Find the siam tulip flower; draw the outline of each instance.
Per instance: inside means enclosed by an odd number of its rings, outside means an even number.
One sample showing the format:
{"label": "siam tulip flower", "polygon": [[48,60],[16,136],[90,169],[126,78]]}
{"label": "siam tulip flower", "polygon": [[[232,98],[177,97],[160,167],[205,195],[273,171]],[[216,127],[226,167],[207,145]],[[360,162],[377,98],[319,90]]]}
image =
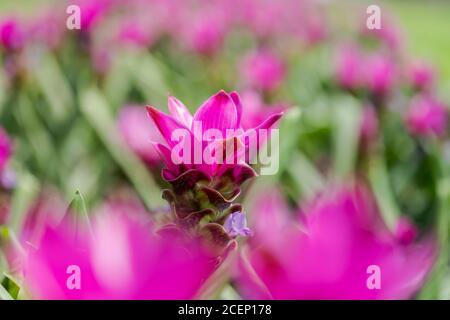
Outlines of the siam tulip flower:
{"label": "siam tulip flower", "polygon": [[364,58],[362,54],[358,48],[353,46],[347,45],[348,46],[341,47],[337,53],[336,62],[336,74],[337,80],[340,86],[348,90],[355,90],[361,87],[363,83],[363,76],[362,72],[364,67]]}
{"label": "siam tulip flower", "polygon": [[156,149],[151,146],[151,141],[155,142],[162,143],[162,138],[156,128],[148,125],[148,119],[146,110],[144,108],[136,106],[127,106],[122,109],[118,117],[118,126],[122,136],[133,151],[144,161],[151,167],[157,165],[161,162],[160,157]]}
{"label": "siam tulip flower", "polygon": [[123,215],[108,214],[99,216],[92,226],[92,236],[84,229],[78,230],[78,236],[74,238],[70,227],[63,223],[56,228],[48,227],[45,231],[38,248],[29,248],[24,270],[25,284],[33,298],[47,299],[192,299],[217,266],[221,259],[210,256],[208,251],[195,241],[189,241],[167,235],[153,234],[151,226],[142,224]]}
{"label": "siam tulip flower", "polygon": [[99,22],[105,16],[109,9],[111,9],[113,2],[112,0],[77,0],[72,2],[69,4],[79,6],[81,14],[80,18],[81,30],[83,32],[91,32],[93,29]]}
{"label": "siam tulip flower", "polygon": [[435,71],[432,66],[422,63],[417,62],[411,65],[410,65],[407,71],[407,79],[410,84],[415,88],[419,90],[425,91],[429,91],[433,85],[435,81],[436,76]]}
{"label": "siam tulip flower", "polygon": [[[241,122],[244,108],[237,92],[228,93],[221,91],[204,102],[193,117],[181,102],[173,97],[169,98],[168,106],[171,116],[152,107],[148,107],[149,115],[165,140],[165,144],[157,143],[155,145],[167,166],[162,172],[163,178],[170,183],[172,188],[163,191],[163,196],[171,205],[173,228],[192,234],[197,234],[208,241],[215,251],[219,253],[231,246],[236,235],[250,235],[249,231],[246,227],[241,204],[234,202],[240,193],[241,184],[256,175],[255,171],[248,165],[251,153],[257,151],[259,146],[268,135],[263,136],[262,130],[270,130],[280,118],[282,114],[273,114],[256,127],[249,128],[243,127]],[[208,162],[205,153],[212,160]],[[174,133],[179,139],[174,141]],[[180,154],[180,144],[182,149]]]}
{"label": "siam tulip flower", "polygon": [[260,37],[267,37],[273,34],[276,34],[281,32],[283,28],[283,23],[287,20],[280,17],[286,18],[285,17],[287,10],[284,1],[278,1],[262,0],[258,1],[252,0],[245,0],[241,1],[237,1],[237,5],[241,8],[236,12],[241,12],[243,16],[241,19],[254,33]]}
{"label": "siam tulip flower", "polygon": [[396,67],[394,61],[389,57],[385,55],[379,54],[374,54],[366,59],[364,77],[365,83],[368,89],[374,94],[378,96],[384,96],[388,94],[391,90],[394,84],[396,75]]}
{"label": "siam tulip flower", "polygon": [[413,243],[417,237],[418,235],[418,231],[416,226],[405,216],[400,218],[396,226],[395,233],[395,235],[399,242],[404,245],[408,245]]}
{"label": "siam tulip flower", "polygon": [[188,24],[184,24],[180,34],[187,47],[192,50],[201,54],[212,54],[218,51],[220,48],[227,32],[226,19],[219,11],[214,13],[203,13],[206,15],[191,17]]}
{"label": "siam tulip flower", "polygon": [[301,39],[309,43],[313,43],[322,39],[324,35],[325,31],[321,15],[313,1],[305,0],[300,1],[296,0],[281,0],[277,1],[265,0],[240,0],[233,4],[240,16],[241,23],[250,29],[257,36],[265,40],[270,37],[277,38],[295,37],[296,40]]}
{"label": "siam tulip flower", "polygon": [[10,51],[19,50],[24,46],[25,42],[25,32],[23,27],[21,23],[18,19],[14,18],[5,18],[2,20],[0,20],[0,46],[4,48],[5,50]]}
{"label": "siam tulip flower", "polygon": [[267,50],[261,50],[257,52],[249,54],[244,60],[242,68],[243,68],[243,74],[248,84],[256,88],[269,91],[279,86],[284,79],[285,75],[285,68],[281,59],[269,51]]}
{"label": "siam tulip flower", "polygon": [[225,28],[223,24],[217,22],[214,17],[206,17],[199,21],[198,21],[188,29],[187,29],[185,35],[184,33],[185,40],[189,48],[201,54],[212,54],[218,51],[225,37]]}
{"label": "siam tulip flower", "polygon": [[[302,299],[405,299],[411,297],[420,288],[432,266],[434,261],[435,245],[433,241],[425,240],[417,241],[414,235],[401,231],[400,236],[394,234],[387,228],[369,196],[363,189],[357,187],[331,190],[311,203],[304,211],[297,223],[286,217],[273,218],[281,213],[273,207],[273,202],[266,207],[270,212],[259,211],[253,214],[272,218],[264,227],[256,226],[254,238],[250,239],[250,246],[240,261],[241,271],[238,277],[241,292],[247,298]],[[373,270],[379,270],[378,281],[373,278],[378,276]],[[284,212],[285,208],[281,207],[279,211]]]}
{"label": "siam tulip flower", "polygon": [[129,45],[139,48],[148,48],[153,44],[155,40],[155,36],[151,27],[139,22],[135,21],[126,21],[121,23],[120,29],[118,33],[118,40],[120,44]]}
{"label": "siam tulip flower", "polygon": [[435,135],[439,136],[445,133],[448,123],[448,112],[445,106],[430,96],[418,96],[411,102],[405,118],[406,124],[412,134],[424,136]]}
{"label": "siam tulip flower", "polygon": [[[166,163],[167,167],[163,172],[163,177],[167,180],[172,180],[188,169],[197,169],[210,177],[219,176],[231,168],[239,168],[239,175],[244,172],[248,173],[248,165],[244,162],[234,163],[230,165],[224,162],[222,158],[215,158],[212,164],[208,164],[203,161],[197,165],[195,159],[195,151],[203,155],[207,149],[223,144],[231,139],[239,145],[233,150],[234,154],[227,154],[228,150],[222,156],[227,158],[236,159],[242,150],[242,146],[247,143],[246,138],[253,133],[258,134],[259,130],[270,130],[281,117],[282,113],[273,114],[266,119],[256,127],[250,128],[243,127],[241,123],[243,108],[239,95],[235,92],[229,94],[224,91],[220,91],[202,104],[193,117],[188,110],[180,101],[173,97],[169,98],[168,104],[171,115],[167,115],[153,107],[148,107],[148,113],[165,140],[166,145],[156,142],[156,146]],[[187,134],[185,142],[191,142],[191,157],[185,157],[189,161],[175,165],[172,152],[178,143],[172,139],[172,132],[177,129],[181,129]],[[196,126],[199,126],[201,130],[206,131],[210,129],[215,130],[221,135],[221,139],[204,139]],[[194,147],[200,143],[199,151]]]}

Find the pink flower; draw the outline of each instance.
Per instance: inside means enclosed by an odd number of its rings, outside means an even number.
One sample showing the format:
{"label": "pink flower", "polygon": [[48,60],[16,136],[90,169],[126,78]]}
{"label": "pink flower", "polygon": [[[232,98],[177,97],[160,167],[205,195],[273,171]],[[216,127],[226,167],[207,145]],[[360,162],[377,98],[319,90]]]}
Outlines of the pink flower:
{"label": "pink flower", "polygon": [[8,18],[0,21],[0,45],[7,50],[16,50],[22,48],[25,43],[25,33],[22,25],[17,19],[13,18]]}
{"label": "pink flower", "polygon": [[125,106],[120,112],[118,119],[118,125],[121,133],[126,142],[137,155],[150,166],[154,166],[160,163],[160,156],[152,144],[152,141],[162,143],[162,138],[156,128],[148,125],[148,119],[146,110],[144,108],[136,106]]}
{"label": "pink flower", "polygon": [[12,144],[9,137],[5,131],[0,127],[0,175],[1,175],[5,168],[12,154]]}
{"label": "pink flower", "polygon": [[[362,189],[343,188],[336,190],[330,190],[306,208],[302,217],[303,223],[286,222],[290,218],[274,218],[279,214],[273,204],[266,207],[271,213],[256,212],[258,221],[261,213],[272,218],[271,223],[255,228],[255,236],[250,242],[250,247],[241,261],[241,273],[238,279],[244,296],[250,298],[297,299],[404,299],[412,296],[422,285],[433,264],[435,248],[434,242],[427,240],[406,242],[398,238],[388,230],[370,198]],[[373,286],[373,270],[379,270],[379,288]],[[287,211],[282,206],[281,211]]]}
{"label": "pink flower", "polygon": [[413,243],[417,237],[418,233],[417,227],[406,217],[401,217],[398,222],[395,231],[395,235],[398,240],[398,241],[404,245],[408,245]]}
{"label": "pink flower", "polygon": [[[234,179],[248,178],[252,170],[241,156],[245,153],[245,160],[250,148],[249,137],[254,136],[257,141],[256,148],[261,140],[259,136],[261,130],[270,130],[283,114],[273,114],[255,128],[244,128],[241,122],[243,107],[239,96],[235,91],[229,94],[224,91],[220,91],[202,104],[193,117],[188,110],[180,101],[173,97],[169,98],[168,105],[171,115],[167,115],[153,107],[148,107],[149,115],[164,138],[166,144],[156,143],[157,148],[166,164],[167,168],[163,170],[163,177],[167,180],[173,180],[187,170],[196,169],[210,177],[219,176],[232,170]],[[174,132],[181,132],[182,136],[178,140],[174,140],[172,136]],[[205,161],[205,154],[209,155],[212,159]],[[181,144],[182,148],[181,154],[178,150]],[[213,134],[205,137],[206,133]]]}
{"label": "pink flower", "polygon": [[130,45],[140,48],[145,48],[149,47],[153,44],[155,40],[155,36],[154,31],[151,25],[146,24],[140,21],[126,21],[122,22],[118,35],[118,39],[121,44]]}
{"label": "pink flower", "polygon": [[444,134],[448,123],[448,113],[445,106],[433,98],[428,96],[417,96],[412,102],[407,112],[405,120],[407,126],[412,134],[427,136],[430,135],[440,135]]}
{"label": "pink flower", "polygon": [[407,71],[407,79],[410,84],[415,88],[426,91],[430,89],[433,85],[435,81],[435,72],[433,68],[429,65],[422,63],[417,62],[411,65],[410,65]]}
{"label": "pink flower", "polygon": [[71,4],[77,5],[80,7],[81,15],[81,31],[88,32],[92,31],[95,26],[106,14],[112,5],[112,0],[77,0]]}
{"label": "pink flower", "polygon": [[39,44],[44,45],[51,49],[54,49],[60,46],[63,40],[65,29],[60,26],[65,24],[64,16],[56,15],[55,16],[54,12],[47,11],[39,15],[33,19],[27,29],[27,34],[29,34],[30,38]]}
{"label": "pink flower", "polygon": [[180,38],[189,49],[201,54],[214,54],[219,50],[229,30],[230,24],[228,10],[228,6],[223,2],[218,1],[207,3],[200,1],[186,1],[180,4],[183,8],[177,12],[180,14],[177,28],[172,31],[174,38]]}
{"label": "pink flower", "polygon": [[390,92],[394,84],[396,75],[396,67],[394,61],[390,57],[383,55],[379,54],[375,54],[367,58],[364,66],[365,70],[364,76],[365,78],[365,82],[369,90],[373,93],[380,96],[384,96]]}
{"label": "pink flower", "polygon": [[79,229],[75,238],[71,226],[64,223],[56,228],[47,228],[37,249],[29,248],[24,272],[26,285],[33,297],[41,299],[192,299],[199,289],[217,266],[218,260],[211,257],[200,245],[193,241],[189,242],[174,238],[167,235],[161,236],[152,233],[152,228],[122,215],[100,215],[94,223],[92,236],[84,229]]}
{"label": "pink flower", "polygon": [[245,58],[243,64],[243,75],[248,83],[256,88],[264,90],[271,90],[279,86],[284,79],[285,75],[285,68],[281,59],[272,53],[266,50],[262,50],[257,52],[252,53]]}
{"label": "pink flower", "polygon": [[362,86],[363,80],[363,76],[362,72],[364,69],[364,58],[358,48],[351,46],[347,46],[340,48],[337,54],[336,65],[336,75],[338,83],[344,88],[350,90],[354,90]]}

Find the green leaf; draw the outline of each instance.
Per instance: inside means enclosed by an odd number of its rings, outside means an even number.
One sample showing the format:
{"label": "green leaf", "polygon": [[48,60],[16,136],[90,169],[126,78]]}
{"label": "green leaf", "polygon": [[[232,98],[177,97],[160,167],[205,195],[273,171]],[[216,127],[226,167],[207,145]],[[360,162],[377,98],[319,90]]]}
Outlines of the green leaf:
{"label": "green leaf", "polygon": [[34,73],[38,87],[40,88],[50,107],[50,112],[48,115],[52,120],[53,123],[59,123],[64,120],[70,115],[70,111],[73,110],[73,101],[75,101],[70,87],[54,56],[47,52],[40,55],[41,59],[39,66],[31,69]]}
{"label": "green leaf", "polygon": [[91,226],[90,221],[83,196],[79,190],[77,190],[72,200],[69,205],[64,218],[66,220],[72,220],[75,229],[74,231],[76,236],[78,234],[78,230],[83,226],[87,227],[87,228],[91,235],[93,235],[92,227]]}
{"label": "green leaf", "polygon": [[293,153],[292,152],[296,147],[302,127],[301,127],[300,123],[302,112],[299,107],[293,107],[283,115],[279,130],[280,143],[279,152],[279,177],[285,171],[286,167],[290,164]]}
{"label": "green leaf", "polygon": [[[93,88],[82,92],[81,97],[81,110],[84,116],[96,132],[114,159],[122,169],[134,186],[136,190],[148,208],[154,208],[164,204],[160,189],[151,176],[147,168],[138,157],[133,154],[118,133],[115,120],[110,112],[110,108],[105,99],[97,89]],[[149,141],[149,148],[151,146]]]}
{"label": "green leaf", "polygon": [[17,176],[17,185],[14,189],[12,196],[11,204],[11,214],[9,226],[11,227],[14,232],[19,232],[20,228],[21,228],[28,209],[31,205],[33,201],[37,198],[39,191],[40,187],[40,183],[33,175],[21,168],[17,168],[16,172]]}
{"label": "green leaf", "polygon": [[309,199],[315,196],[317,192],[323,189],[325,185],[325,179],[322,175],[305,155],[299,151],[295,151],[292,156],[292,160],[290,166],[288,167],[288,171],[291,176],[296,184],[297,188],[305,199]]}
{"label": "green leaf", "polygon": [[25,135],[31,146],[33,157],[36,160],[40,170],[48,175],[52,175],[56,169],[56,168],[50,164],[55,161],[56,153],[52,139],[42,122],[40,120],[34,106],[26,95],[23,92],[19,97],[16,108],[14,110],[17,121],[24,131]]}
{"label": "green leaf", "polygon": [[358,148],[360,120],[360,109],[361,109],[356,100],[348,96],[343,97],[339,97],[333,106],[334,118],[334,122],[333,126],[334,132],[334,172],[337,179],[347,179],[354,171]]}
{"label": "green leaf", "polygon": [[148,102],[153,104],[160,105],[161,107],[166,105],[167,95],[170,93],[164,76],[165,68],[159,61],[147,52],[145,55],[139,54],[130,55],[126,57],[129,67],[129,71],[134,77],[135,83],[137,87]]}
{"label": "green leaf", "polygon": [[0,284],[0,300],[14,300],[13,298],[5,288]]}
{"label": "green leaf", "polygon": [[381,155],[376,155],[370,160],[369,169],[369,177],[370,183],[382,215],[387,226],[392,230],[395,228],[398,218],[400,215],[400,211],[396,202],[394,196],[391,186],[386,166],[384,160]]}

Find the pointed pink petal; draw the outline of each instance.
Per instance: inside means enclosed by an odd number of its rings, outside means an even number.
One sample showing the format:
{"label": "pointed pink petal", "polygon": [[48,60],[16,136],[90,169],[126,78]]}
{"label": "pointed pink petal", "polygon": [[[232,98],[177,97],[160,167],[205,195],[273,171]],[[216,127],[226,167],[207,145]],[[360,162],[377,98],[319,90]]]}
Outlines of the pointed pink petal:
{"label": "pointed pink petal", "polygon": [[171,150],[165,146],[161,144],[157,143],[153,143],[153,146],[158,153],[160,155],[168,169],[169,170],[175,174],[179,174],[178,166],[172,161],[171,156]]}
{"label": "pointed pink petal", "polygon": [[235,104],[237,112],[237,126],[239,127],[241,122],[242,112],[243,109],[241,101],[239,94],[235,91],[234,91],[230,93],[230,96],[233,101]]}
{"label": "pointed pink petal", "polygon": [[230,96],[223,90],[211,97],[200,107],[194,116],[194,121],[202,121],[202,130],[217,129],[221,131],[224,137],[226,136],[226,129],[236,129],[238,125],[238,114],[236,105]]}
{"label": "pointed pink petal", "polygon": [[171,147],[177,144],[177,142],[171,140],[171,136],[173,131],[177,129],[183,129],[189,132],[189,129],[172,117],[162,112],[151,106],[147,106],[147,110],[150,117],[153,121],[168,144]]}
{"label": "pointed pink petal", "polygon": [[[265,143],[265,141],[261,141],[261,137],[260,134],[261,130],[271,130],[272,128],[278,121],[283,115],[283,112],[275,114],[272,115],[264,121],[258,126],[254,128],[248,130],[240,137],[242,138],[247,148],[249,144],[249,140],[245,138],[250,136],[255,133],[256,133],[257,143],[257,151],[261,145]],[[270,137],[270,134],[267,134],[267,137]]]}
{"label": "pointed pink petal", "polygon": [[168,107],[170,112],[173,117],[188,128],[191,128],[193,118],[186,106],[180,101],[174,97],[169,97],[168,102]]}

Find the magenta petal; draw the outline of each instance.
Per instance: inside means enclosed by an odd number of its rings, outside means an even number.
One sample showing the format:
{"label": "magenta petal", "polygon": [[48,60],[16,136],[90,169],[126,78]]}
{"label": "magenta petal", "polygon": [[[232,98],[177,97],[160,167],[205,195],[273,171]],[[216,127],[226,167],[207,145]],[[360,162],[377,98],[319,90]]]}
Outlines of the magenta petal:
{"label": "magenta petal", "polygon": [[202,130],[217,129],[221,131],[225,138],[227,129],[236,129],[238,125],[238,113],[237,108],[232,98],[225,91],[221,91],[210,98],[199,108],[194,117],[194,121],[202,121]]}
{"label": "magenta petal", "polygon": [[168,102],[168,108],[172,116],[177,120],[188,128],[191,128],[193,118],[189,111],[183,103],[174,97],[169,97]]}
{"label": "magenta petal", "polygon": [[234,91],[230,93],[230,96],[233,101],[235,104],[237,112],[237,126],[239,127],[241,122],[242,112],[243,109],[241,100],[239,94],[236,92]]}
{"label": "magenta petal", "polygon": [[12,147],[10,139],[6,132],[0,127],[0,173],[2,172],[11,155],[12,151]]}
{"label": "magenta petal", "polygon": [[[261,130],[270,130],[284,114],[283,112],[275,114],[272,115],[255,128],[250,129],[246,131],[242,138],[247,147],[249,142],[247,138],[248,137],[256,133],[257,139],[257,147],[258,151],[261,145],[265,143],[265,141],[260,141],[262,140],[260,134]],[[271,135],[267,134],[267,138]]]}
{"label": "magenta petal", "polygon": [[167,148],[167,147],[163,145],[158,143],[154,143],[153,146],[155,149],[159,154],[163,160],[169,171],[170,171],[177,175],[179,172],[178,166],[172,161],[171,154],[171,150]]}
{"label": "magenta petal", "polygon": [[265,129],[267,130],[271,128],[283,115],[284,113],[282,112],[280,113],[274,114],[272,115],[255,128],[257,130],[261,129]]}
{"label": "magenta petal", "polygon": [[182,124],[171,116],[164,113],[151,106],[147,106],[147,110],[150,117],[152,119],[169,146],[173,147],[177,143],[171,139],[172,132],[177,129],[183,129],[189,132],[189,129]]}

